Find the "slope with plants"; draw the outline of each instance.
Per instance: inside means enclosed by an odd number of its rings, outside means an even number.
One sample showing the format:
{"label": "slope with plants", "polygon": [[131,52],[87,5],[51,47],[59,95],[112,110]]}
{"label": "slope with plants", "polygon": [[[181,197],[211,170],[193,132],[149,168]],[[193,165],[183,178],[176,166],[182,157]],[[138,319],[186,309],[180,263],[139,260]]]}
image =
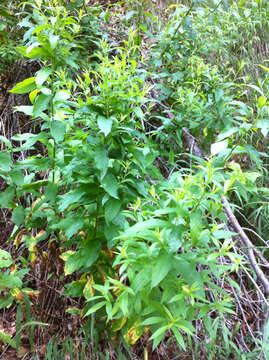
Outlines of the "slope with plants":
{"label": "slope with plants", "polygon": [[[104,5],[81,1],[32,0],[18,4],[6,4],[1,7],[3,54],[2,68],[26,66],[31,75],[11,86],[8,97],[20,97],[21,103],[8,111],[19,124],[11,126],[2,110],[0,165],[1,186],[0,203],[4,223],[12,223],[12,232],[7,225],[8,240],[2,241],[0,255],[0,291],[2,358],[12,358],[14,351],[20,359],[60,359],[68,354],[75,359],[158,358],[249,359],[268,358],[268,282],[267,278],[268,196],[268,68],[266,64],[269,5],[264,0],[240,1],[186,1],[161,4],[162,8],[150,1],[123,1]],[[11,326],[7,319],[13,319],[15,326]]]}

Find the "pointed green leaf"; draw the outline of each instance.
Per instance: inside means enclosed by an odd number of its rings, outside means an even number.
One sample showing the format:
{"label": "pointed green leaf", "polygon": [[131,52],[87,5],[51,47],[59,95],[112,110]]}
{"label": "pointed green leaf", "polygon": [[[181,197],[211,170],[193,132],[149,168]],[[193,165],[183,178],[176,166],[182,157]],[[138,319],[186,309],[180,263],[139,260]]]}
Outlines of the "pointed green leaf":
{"label": "pointed green leaf", "polygon": [[150,282],[150,278],[152,267],[150,266],[145,266],[136,276],[132,284],[132,287],[135,293],[139,292],[140,290],[146,286]]}
{"label": "pointed green leaf", "polygon": [[89,269],[92,264],[98,259],[100,253],[101,247],[101,243],[99,242],[89,241],[89,242],[85,247],[80,249],[74,253],[69,255],[66,260],[65,267],[65,274],[68,275],[72,274],[75,271],[79,270],[83,268]]}
{"label": "pointed green leaf", "polygon": [[12,274],[8,274],[4,273],[6,274],[2,274],[0,278],[0,288],[10,288],[8,289],[17,288],[21,288],[22,286],[22,282],[20,278],[19,277]]}
{"label": "pointed green leaf", "polygon": [[0,141],[2,142],[11,150],[13,149],[12,145],[10,141],[11,140],[9,140],[5,137],[1,135],[0,136]]}
{"label": "pointed green leaf", "polygon": [[99,145],[95,151],[95,154],[94,159],[97,169],[101,171],[101,180],[106,175],[108,167],[109,161],[109,159],[107,155],[107,151],[105,149],[103,145],[100,146]]}
{"label": "pointed green leaf", "polygon": [[56,201],[56,197],[58,192],[58,185],[54,183],[49,183],[47,186],[45,193],[45,196],[46,200],[47,200],[54,203]]}
{"label": "pointed green leaf", "polygon": [[60,142],[64,140],[65,130],[65,125],[63,121],[55,120],[57,121],[53,121],[51,127],[51,134],[56,141],[56,142]]}
{"label": "pointed green leaf", "polygon": [[51,99],[51,97],[50,95],[48,96],[41,93],[36,99],[35,104],[34,102],[33,113],[33,117],[37,117],[40,116],[41,113],[48,108],[48,105]]}
{"label": "pointed green leaf", "polygon": [[140,120],[144,119],[144,114],[141,108],[139,107],[135,107],[134,110],[134,112],[138,119],[142,119]]}
{"label": "pointed green leaf", "polygon": [[117,181],[115,177],[112,173],[108,173],[103,179],[101,182],[101,184],[107,193],[111,196],[117,199],[118,199],[118,185]]}
{"label": "pointed green leaf", "polygon": [[10,186],[2,192],[0,194],[0,207],[5,208],[15,207],[14,206],[14,204],[13,199],[15,195],[15,193],[14,188]]}
{"label": "pointed green leaf", "polygon": [[11,256],[10,253],[4,250],[0,249],[0,268],[7,267],[8,267],[14,263],[14,261]]}
{"label": "pointed green leaf", "polygon": [[31,77],[31,78],[26,79],[23,81],[15,85],[9,92],[17,94],[22,94],[30,92],[36,88],[35,77]]}
{"label": "pointed green leaf", "polygon": [[200,236],[201,233],[203,228],[202,217],[201,213],[198,211],[194,212],[192,212],[190,218],[190,219],[191,239],[194,246],[198,243]]}
{"label": "pointed green leaf", "polygon": [[17,111],[25,113],[27,115],[32,116],[33,114],[33,108],[35,107],[31,106],[25,106],[21,105],[23,106],[16,106],[15,109]]}
{"label": "pointed green leaf", "polygon": [[59,39],[59,36],[58,35],[50,34],[49,37],[49,42],[51,46],[52,50],[54,50],[55,49]]}
{"label": "pointed green leaf", "polygon": [[35,47],[29,50],[29,47],[17,47],[16,50],[22,55],[31,59],[39,59],[41,58],[46,59],[50,57],[49,53],[45,51],[46,50],[40,47]]}
{"label": "pointed green leaf", "polygon": [[2,150],[4,151],[0,151],[0,170],[8,171],[12,164],[11,156],[10,155],[8,151]]}
{"label": "pointed green leaf", "polygon": [[84,280],[73,281],[65,286],[66,288],[63,295],[68,296],[76,297],[80,297],[83,296],[83,290],[85,286],[87,280],[86,279],[82,279]]}
{"label": "pointed green leaf", "polygon": [[258,120],[256,124],[257,128],[259,128],[260,129],[263,136],[266,137],[269,131],[269,119],[265,118]]}
{"label": "pointed green leaf", "polygon": [[224,141],[220,141],[211,145],[211,155],[216,155],[227,148],[228,146],[228,141],[226,140],[222,140]]}
{"label": "pointed green leaf", "polygon": [[163,338],[166,332],[169,328],[169,326],[167,325],[160,328],[156,331],[153,334],[150,338],[150,340],[153,340],[153,350],[155,350],[158,345]]}
{"label": "pointed green leaf", "polygon": [[6,295],[8,296],[2,296],[0,299],[0,309],[7,308],[13,303],[14,299],[14,297],[10,295]]}
{"label": "pointed green leaf", "polygon": [[61,102],[66,100],[70,98],[70,96],[69,92],[64,90],[61,90],[57,92],[56,93],[54,97],[54,102],[59,102],[59,101]]}
{"label": "pointed green leaf", "polygon": [[1,330],[0,331],[0,340],[2,341],[9,346],[10,346],[15,349],[16,349],[16,342],[12,339],[10,335],[5,333]]}
{"label": "pointed green leaf", "polygon": [[91,314],[95,312],[101,308],[106,305],[106,301],[103,301],[99,302],[90,308],[83,317],[89,316]]}
{"label": "pointed green leaf", "polygon": [[186,347],[182,336],[178,329],[174,327],[172,327],[172,332],[173,332],[178,343],[185,351],[186,349]]}
{"label": "pointed green leaf", "polygon": [[65,218],[61,220],[56,224],[54,224],[50,227],[53,229],[61,229],[65,234],[68,240],[80,230],[83,228],[83,217],[79,216],[76,216],[71,213]]}
{"label": "pointed green leaf", "polygon": [[43,84],[47,79],[52,72],[52,69],[44,67],[36,73],[36,79],[35,81],[37,85],[38,86],[44,85]]}
{"label": "pointed green leaf", "polygon": [[12,219],[15,224],[19,227],[24,221],[24,217],[25,215],[24,210],[22,206],[19,206],[15,208],[12,213]]}
{"label": "pointed green leaf", "polygon": [[82,189],[78,188],[79,189],[72,190],[65,194],[59,196],[59,211],[62,212],[68,208],[69,206],[70,205],[78,202],[85,193]]}
{"label": "pointed green leaf", "polygon": [[159,317],[153,316],[155,317],[150,317],[146,319],[146,320],[141,323],[141,325],[149,325],[165,322],[165,319],[163,317]]}
{"label": "pointed green leaf", "polygon": [[15,169],[10,171],[10,176],[14,184],[18,186],[23,186],[24,184],[24,175],[21,170],[17,169]]}
{"label": "pointed green leaf", "polygon": [[105,207],[105,218],[107,223],[111,222],[118,214],[121,208],[121,201],[116,199],[110,199],[106,202]]}
{"label": "pointed green leaf", "polygon": [[162,251],[158,257],[157,257],[155,265],[153,267],[151,284],[151,288],[155,287],[156,286],[164,279],[170,270],[172,266],[172,259],[170,254],[164,251],[163,252]]}
{"label": "pointed green leaf", "polygon": [[177,259],[174,260],[174,268],[178,275],[182,276],[182,277],[187,283],[191,285],[196,282],[198,283],[202,283],[201,275],[196,269],[196,264],[185,260],[184,258],[184,254],[181,255],[178,255]]}
{"label": "pointed green leaf", "polygon": [[108,118],[108,119],[102,116],[98,116],[97,123],[99,128],[101,132],[103,132],[106,137],[109,133],[110,133],[112,128],[113,120],[112,118]]}

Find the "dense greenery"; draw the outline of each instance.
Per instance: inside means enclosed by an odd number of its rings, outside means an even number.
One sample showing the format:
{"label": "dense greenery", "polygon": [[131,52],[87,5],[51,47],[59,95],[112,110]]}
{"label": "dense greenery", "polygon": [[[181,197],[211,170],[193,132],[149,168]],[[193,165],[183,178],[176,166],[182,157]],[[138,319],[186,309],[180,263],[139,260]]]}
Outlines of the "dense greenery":
{"label": "dense greenery", "polygon": [[[267,243],[260,240],[269,236],[268,205],[268,160],[267,147],[269,127],[268,100],[268,68],[265,60],[268,33],[269,3],[262,0],[242,1],[177,1],[162,14],[150,1],[128,1],[106,7],[91,5],[84,1],[31,0],[17,5],[2,4],[0,10],[1,19],[0,38],[3,70],[20,58],[40,67],[36,73],[13,86],[9,94],[29,94],[29,102],[14,109],[33,120],[32,132],[1,136],[0,175],[5,186],[0,195],[0,208],[11,210],[14,227],[8,242],[14,245],[14,251],[0,250],[0,309],[10,309],[15,306],[17,313],[17,333],[14,340],[6,332],[0,331],[0,339],[19,352],[21,331],[29,329],[31,354],[38,353],[34,341],[34,331],[39,326],[47,326],[31,312],[32,299],[39,294],[31,279],[31,271],[48,256],[49,248],[54,247],[55,265],[64,262],[64,273],[59,277],[53,266],[47,276],[59,278],[66,298],[81,299],[79,305],[66,308],[67,313],[82,318],[84,326],[79,336],[88,336],[97,356],[103,358],[98,344],[106,341],[124,345],[131,359],[130,347],[147,335],[144,356],[146,360],[149,348],[156,349],[168,332],[174,336],[179,354],[187,354],[190,349],[198,356],[200,349],[194,345],[194,338],[203,338],[203,350],[208,359],[255,359],[269,356],[268,331],[257,333],[257,346],[252,346],[253,339],[245,339],[250,349],[241,348],[232,340],[239,328],[236,324],[231,333],[226,322],[235,315],[233,288],[239,295],[240,287],[234,279],[247,264],[247,259],[236,245],[235,233],[227,228],[221,198],[225,196],[240,209],[243,221],[247,218],[257,232],[253,241],[265,258],[268,254]],[[182,144],[182,130],[187,127],[200,143],[208,158],[200,159]],[[61,350],[49,343],[47,359],[56,359]],[[111,39],[115,18],[120,22],[115,39]],[[72,352],[72,340],[66,339],[66,352]],[[26,311],[26,322],[21,324],[21,311]],[[19,31],[9,31],[10,27],[17,27]],[[14,256],[19,248],[22,255]]]}

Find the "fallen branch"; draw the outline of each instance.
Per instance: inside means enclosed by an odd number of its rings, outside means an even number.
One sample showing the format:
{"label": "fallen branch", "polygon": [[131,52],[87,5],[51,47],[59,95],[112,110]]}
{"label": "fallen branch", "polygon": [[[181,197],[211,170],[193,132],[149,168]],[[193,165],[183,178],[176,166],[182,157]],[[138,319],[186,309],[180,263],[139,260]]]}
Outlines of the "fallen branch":
{"label": "fallen branch", "polygon": [[260,268],[256,260],[253,249],[254,247],[252,243],[249,239],[237,220],[231,209],[231,208],[227,200],[223,195],[222,197],[222,202],[224,206],[224,212],[230,224],[231,224],[238,234],[240,238],[244,244],[246,246],[249,260],[256,274],[258,279],[260,280],[263,285],[265,294],[267,297],[269,294],[269,282],[267,278],[263,272]]}

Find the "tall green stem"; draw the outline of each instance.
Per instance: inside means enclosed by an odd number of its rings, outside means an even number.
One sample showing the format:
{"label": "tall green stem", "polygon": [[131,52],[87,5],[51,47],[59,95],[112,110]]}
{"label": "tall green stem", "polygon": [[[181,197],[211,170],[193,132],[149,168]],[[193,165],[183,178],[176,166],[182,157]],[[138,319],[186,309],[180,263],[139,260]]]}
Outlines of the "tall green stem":
{"label": "tall green stem", "polygon": [[[54,105],[55,87],[54,89],[55,77],[56,66],[53,62],[52,67],[53,69],[51,79],[50,86],[51,84],[51,104],[50,102],[51,109],[51,113],[50,115],[51,127],[53,122],[55,109],[54,110]],[[53,160],[52,169],[53,173],[52,176],[53,184],[55,181],[55,169],[56,151],[56,143],[54,138],[53,141]]]}

